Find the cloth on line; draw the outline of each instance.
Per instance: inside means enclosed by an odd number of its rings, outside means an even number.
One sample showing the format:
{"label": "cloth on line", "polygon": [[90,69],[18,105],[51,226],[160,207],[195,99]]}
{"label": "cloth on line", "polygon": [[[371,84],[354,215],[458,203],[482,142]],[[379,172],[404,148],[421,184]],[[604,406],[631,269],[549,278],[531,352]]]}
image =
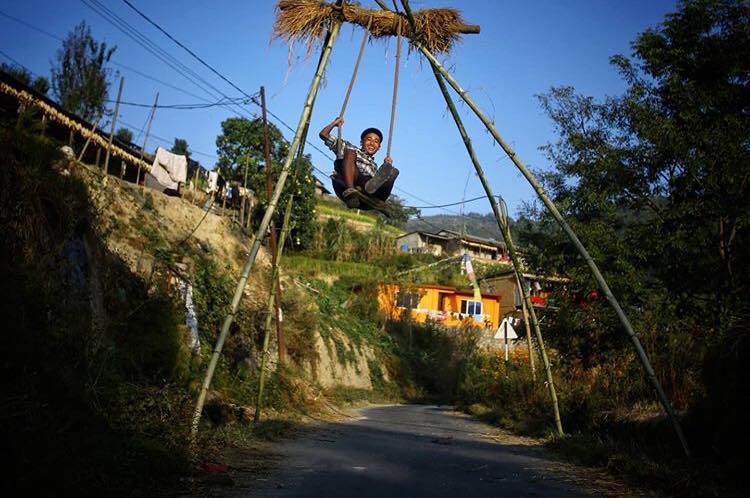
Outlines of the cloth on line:
{"label": "cloth on line", "polygon": [[177,190],[180,183],[185,183],[187,178],[187,156],[174,154],[160,147],[157,149],[151,171],[151,175],[162,185],[173,190]]}
{"label": "cloth on line", "polygon": [[208,180],[208,184],[207,193],[209,193],[217,191],[218,187],[218,180],[219,176],[217,171],[210,171],[209,173]]}

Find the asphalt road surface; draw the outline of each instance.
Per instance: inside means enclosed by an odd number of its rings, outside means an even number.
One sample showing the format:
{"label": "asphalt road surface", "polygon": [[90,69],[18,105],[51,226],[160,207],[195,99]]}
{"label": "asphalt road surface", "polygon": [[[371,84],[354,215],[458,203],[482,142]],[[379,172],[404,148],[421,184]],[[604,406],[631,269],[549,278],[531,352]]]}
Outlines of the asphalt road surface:
{"label": "asphalt road surface", "polygon": [[276,471],[270,475],[262,488],[247,496],[254,497],[376,497],[380,498],[397,497],[461,498],[478,497],[567,497],[590,496],[580,488],[556,476],[548,468],[551,463],[538,448],[533,450],[527,446],[501,443],[487,436],[498,432],[490,426],[456,413],[449,407],[413,405],[371,407],[357,411],[354,418],[335,423],[329,423],[299,439],[284,443],[280,449],[284,457]]}

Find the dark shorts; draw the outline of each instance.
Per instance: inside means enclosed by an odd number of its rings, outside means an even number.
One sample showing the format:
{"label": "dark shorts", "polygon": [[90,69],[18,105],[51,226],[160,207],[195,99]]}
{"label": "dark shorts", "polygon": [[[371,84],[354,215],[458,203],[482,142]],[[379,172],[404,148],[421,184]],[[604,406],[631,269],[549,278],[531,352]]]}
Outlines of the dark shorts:
{"label": "dark shorts", "polygon": [[[343,198],[342,194],[346,187],[343,181],[343,161],[338,159],[334,161],[334,169],[335,173],[331,178],[334,191],[339,198]],[[371,196],[383,201],[387,200],[391,193],[395,182],[395,178],[380,186],[382,187]],[[354,187],[358,187],[364,191],[364,187],[368,180],[373,177],[358,171],[358,172]]]}

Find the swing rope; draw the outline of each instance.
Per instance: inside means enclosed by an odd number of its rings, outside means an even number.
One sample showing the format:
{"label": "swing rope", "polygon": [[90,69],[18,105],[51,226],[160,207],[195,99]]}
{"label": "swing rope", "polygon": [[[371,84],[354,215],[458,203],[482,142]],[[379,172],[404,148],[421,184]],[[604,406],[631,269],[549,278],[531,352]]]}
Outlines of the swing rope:
{"label": "swing rope", "polygon": [[400,16],[397,27],[396,48],[396,60],[393,91],[389,129],[386,155],[387,157],[391,156],[392,143],[396,108],[397,101],[400,61],[402,24]]}
{"label": "swing rope", "polygon": [[[357,58],[353,72],[339,115],[339,117],[343,118],[345,113],[352,90],[357,76],[359,67],[362,59],[364,48],[370,36],[370,29],[372,20],[372,16],[369,16],[368,24],[361,42]],[[342,139],[343,129],[343,125],[339,125],[337,132],[337,159],[343,159],[343,143]]]}
{"label": "swing rope", "polygon": [[[397,100],[400,68],[401,50],[402,22],[400,17],[397,25],[396,48],[396,60],[394,76],[394,80],[389,129],[387,142],[386,157],[391,155]],[[365,33],[362,39],[352,75],[340,110],[339,117],[343,118],[345,113],[358,72],[360,64],[362,59],[364,48],[370,36],[370,29],[372,21],[372,17],[370,15]],[[337,126],[337,148],[336,155],[339,160],[343,159],[343,125]]]}

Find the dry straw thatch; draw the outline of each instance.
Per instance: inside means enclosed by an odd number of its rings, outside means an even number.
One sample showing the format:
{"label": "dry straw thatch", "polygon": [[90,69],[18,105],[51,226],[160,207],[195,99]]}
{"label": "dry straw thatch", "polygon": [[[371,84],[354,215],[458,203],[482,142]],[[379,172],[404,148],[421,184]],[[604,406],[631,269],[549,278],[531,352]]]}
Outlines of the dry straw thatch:
{"label": "dry straw thatch", "polygon": [[[17,89],[3,82],[0,82],[0,92],[14,97],[26,106],[39,108],[49,119],[53,120],[86,138],[103,148],[108,148],[108,142],[106,138],[75,120],[71,119],[62,112],[42,100],[37,98],[32,94],[23,90]],[[137,166],[139,165],[147,171],[151,171],[151,165],[141,160],[113,143],[111,150],[112,155],[132,164]]]}
{"label": "dry straw thatch", "polygon": [[332,21],[344,21],[356,24],[366,28],[369,23],[371,36],[377,38],[396,36],[400,22],[402,35],[421,44],[434,53],[449,53],[452,47],[460,38],[460,34],[468,28],[473,29],[477,27],[467,27],[458,10],[447,8],[428,9],[413,12],[417,30],[415,34],[405,16],[394,12],[377,9],[366,9],[356,5],[347,4],[343,8],[318,0],[279,0],[277,7],[277,15],[274,27],[274,37],[284,39],[290,44],[300,42],[307,45],[309,51],[323,37]]}

